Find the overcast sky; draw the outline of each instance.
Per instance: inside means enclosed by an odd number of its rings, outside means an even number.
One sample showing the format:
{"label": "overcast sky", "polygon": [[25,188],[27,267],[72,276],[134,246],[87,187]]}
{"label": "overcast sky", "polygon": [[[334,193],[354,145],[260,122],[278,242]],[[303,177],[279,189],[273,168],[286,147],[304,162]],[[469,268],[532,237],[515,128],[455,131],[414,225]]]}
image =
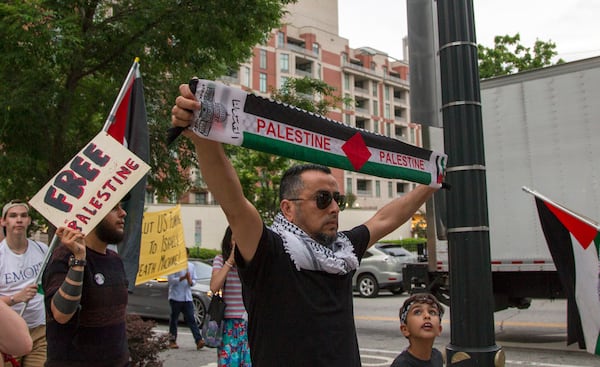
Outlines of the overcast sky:
{"label": "overcast sky", "polygon": [[[492,48],[494,36],[520,33],[522,46],[532,47],[536,38],[546,42],[551,41],[556,44],[559,56],[567,61],[571,61],[600,55],[600,0],[487,0],[474,0],[475,20],[477,43]],[[407,33],[406,8],[406,0],[338,0],[339,12],[339,35],[348,39],[351,48],[367,46],[386,52],[393,57],[403,60],[402,39]]]}

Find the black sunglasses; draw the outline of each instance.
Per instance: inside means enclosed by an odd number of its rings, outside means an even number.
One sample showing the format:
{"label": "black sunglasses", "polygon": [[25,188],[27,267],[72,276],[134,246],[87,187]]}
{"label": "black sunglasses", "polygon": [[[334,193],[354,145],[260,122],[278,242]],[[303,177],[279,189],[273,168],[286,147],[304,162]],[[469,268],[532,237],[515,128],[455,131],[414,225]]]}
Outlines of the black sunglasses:
{"label": "black sunglasses", "polygon": [[286,200],[295,201],[310,200],[315,199],[316,203],[318,209],[325,209],[331,204],[332,200],[335,200],[341,212],[346,208],[346,196],[342,195],[338,192],[318,191],[315,196],[311,199],[293,198]]}

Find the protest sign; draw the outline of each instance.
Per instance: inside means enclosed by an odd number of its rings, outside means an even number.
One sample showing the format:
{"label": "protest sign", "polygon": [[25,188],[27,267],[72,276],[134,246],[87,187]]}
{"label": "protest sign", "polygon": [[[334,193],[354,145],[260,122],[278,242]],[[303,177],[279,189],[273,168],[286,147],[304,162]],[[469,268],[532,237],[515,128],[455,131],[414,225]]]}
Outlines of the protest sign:
{"label": "protest sign", "polygon": [[148,165],[106,132],[102,131],[93,139],[44,186],[29,202],[34,208],[56,227],[66,226],[80,231],[87,234],[104,218],[150,169]]}
{"label": "protest sign", "polygon": [[182,270],[187,269],[187,260],[186,247],[181,216],[180,206],[178,205],[173,208],[157,212],[144,213],[142,225],[142,233],[139,262],[139,267],[135,284],[137,285],[160,276],[170,274]]}

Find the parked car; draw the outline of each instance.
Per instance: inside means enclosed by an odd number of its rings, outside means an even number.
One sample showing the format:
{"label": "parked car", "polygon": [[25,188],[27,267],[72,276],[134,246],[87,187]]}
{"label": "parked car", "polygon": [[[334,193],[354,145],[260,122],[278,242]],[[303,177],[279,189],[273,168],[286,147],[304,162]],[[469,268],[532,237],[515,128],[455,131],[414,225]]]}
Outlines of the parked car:
{"label": "parked car", "polygon": [[[145,318],[149,318],[163,320],[169,320],[170,314],[170,307],[168,299],[168,284],[167,275],[141,284],[136,286],[132,294],[129,294],[127,312],[133,314],[137,314]],[[195,319],[201,329],[210,301],[210,280],[212,272],[212,267],[206,263],[200,260],[190,259],[190,262],[194,265],[197,279],[192,287],[192,294],[195,311]],[[184,317],[180,314],[180,321]]]}
{"label": "parked car", "polygon": [[370,298],[376,297],[381,289],[387,289],[396,294],[400,294],[404,291],[402,279],[402,272],[406,263],[417,263],[417,256],[404,248],[401,245],[388,243],[376,243],[367,250],[356,272],[353,277],[353,288],[358,292],[360,296]]}

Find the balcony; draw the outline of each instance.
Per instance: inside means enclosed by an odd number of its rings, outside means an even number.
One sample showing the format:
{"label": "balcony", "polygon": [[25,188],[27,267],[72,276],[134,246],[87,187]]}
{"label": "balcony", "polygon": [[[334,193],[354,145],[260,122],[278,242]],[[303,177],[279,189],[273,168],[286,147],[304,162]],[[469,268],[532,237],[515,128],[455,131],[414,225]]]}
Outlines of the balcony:
{"label": "balcony", "polygon": [[354,89],[354,93],[357,94],[369,95],[369,91],[366,89],[360,87],[356,87],[355,85]]}
{"label": "balcony", "polygon": [[394,97],[394,102],[395,104],[403,107],[407,107],[407,103],[406,98],[398,98]]}
{"label": "balcony", "polygon": [[301,46],[289,43],[287,43],[284,48],[289,50],[292,51],[306,55],[319,58],[318,57],[318,52],[315,52],[312,50],[307,49]]}
{"label": "balcony", "polygon": [[379,78],[383,77],[383,73],[379,71],[366,68],[362,66],[351,63],[345,60],[342,64],[342,68],[348,68],[357,71],[375,76]]}
{"label": "balcony", "polygon": [[407,80],[401,79],[401,78],[389,75],[383,75],[383,79],[390,82],[399,84],[400,85],[407,87],[409,87],[409,83]]}
{"label": "balcony", "polygon": [[297,76],[308,77],[312,77],[312,72],[310,71],[300,70],[302,69],[296,69],[295,71],[295,75]]}

